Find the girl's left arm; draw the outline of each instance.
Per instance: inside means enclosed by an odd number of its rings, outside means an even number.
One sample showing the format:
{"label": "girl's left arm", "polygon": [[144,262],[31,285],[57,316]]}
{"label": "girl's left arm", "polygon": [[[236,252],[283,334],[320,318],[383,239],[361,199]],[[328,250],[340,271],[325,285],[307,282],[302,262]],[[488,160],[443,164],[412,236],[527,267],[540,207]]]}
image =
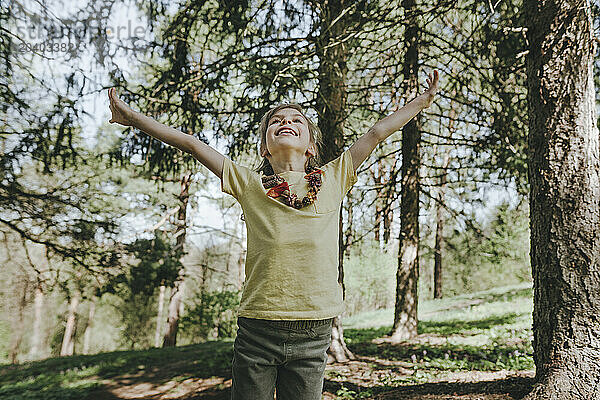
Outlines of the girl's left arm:
{"label": "girl's left arm", "polygon": [[378,144],[382,142],[393,133],[400,129],[423,109],[430,106],[438,89],[438,85],[439,75],[437,70],[433,70],[433,77],[430,72],[427,79],[428,89],[422,94],[418,96],[400,109],[392,114],[380,120],[353,144],[349,149],[352,157],[354,170],[357,171],[358,167],[371,153]]}

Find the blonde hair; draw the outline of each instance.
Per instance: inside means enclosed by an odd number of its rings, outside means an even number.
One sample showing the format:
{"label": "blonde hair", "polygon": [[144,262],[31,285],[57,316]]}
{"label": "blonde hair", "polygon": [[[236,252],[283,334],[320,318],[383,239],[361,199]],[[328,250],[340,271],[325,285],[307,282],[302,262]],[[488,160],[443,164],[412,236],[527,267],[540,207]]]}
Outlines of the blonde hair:
{"label": "blonde hair", "polygon": [[[300,105],[296,103],[280,103],[265,113],[261,119],[258,131],[260,137],[259,156],[266,147],[266,133],[268,126],[268,122],[275,113],[281,109],[290,108],[294,109],[301,113],[307,121],[310,135],[310,142],[315,145],[315,153],[314,157],[309,157],[305,165],[305,170],[309,167],[320,167],[322,163],[320,155],[320,150],[322,143],[322,133],[316,124],[315,124],[308,118]],[[274,172],[270,163],[267,157],[263,157],[260,165],[255,171],[260,172],[264,175],[273,175]]]}

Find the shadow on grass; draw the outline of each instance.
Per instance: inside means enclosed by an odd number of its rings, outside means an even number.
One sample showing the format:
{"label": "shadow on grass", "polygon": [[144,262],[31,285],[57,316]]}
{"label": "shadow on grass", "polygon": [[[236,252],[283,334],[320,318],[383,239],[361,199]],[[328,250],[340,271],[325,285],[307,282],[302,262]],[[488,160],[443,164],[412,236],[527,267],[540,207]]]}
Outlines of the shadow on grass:
{"label": "shadow on grass", "polygon": [[229,377],[233,346],[231,341],[216,341],[196,345],[141,351],[125,351],[67,357],[55,358],[13,366],[0,366],[0,398],[4,400],[30,399],[37,400],[63,400],[93,398],[104,399],[119,398],[106,393],[99,395],[106,386],[105,382],[109,381],[108,387],[139,382],[144,382],[156,387],[176,377],[182,380],[192,378],[207,378],[216,376]]}
{"label": "shadow on grass", "polygon": [[493,328],[494,326],[512,324],[516,322],[523,314],[511,313],[500,315],[493,315],[489,317],[477,320],[466,321],[457,319],[441,321],[419,321],[418,326],[418,333],[433,333],[443,335],[461,334],[473,329],[485,330]]}
{"label": "shadow on grass", "polygon": [[[490,371],[506,369],[513,370],[526,370],[534,367],[531,343],[521,340],[513,340],[511,344],[501,343],[501,340],[490,345],[477,346],[473,345],[445,343],[440,344],[418,343],[407,341],[396,343],[385,342],[373,343],[374,339],[384,337],[390,333],[391,326],[377,328],[359,329],[346,329],[344,333],[349,349],[357,355],[389,360],[403,361],[412,363],[416,366],[440,370],[469,370]],[[521,316],[512,312],[501,316],[492,316],[478,320],[468,322],[456,320],[437,322],[419,321],[419,334],[433,333],[443,335],[460,334],[472,329],[479,329],[484,330],[503,325],[512,323]]]}
{"label": "shadow on grass", "polygon": [[525,377],[510,377],[496,380],[473,382],[444,382],[402,386],[393,388],[388,386],[366,387],[346,382],[342,383],[328,380],[324,381],[324,389],[331,393],[346,392],[349,398],[392,399],[419,399],[425,396],[439,396],[444,399],[455,399],[459,396],[472,395],[482,399],[490,395],[505,395],[512,399],[521,399],[532,390],[533,378]]}
{"label": "shadow on grass", "polygon": [[[501,315],[494,315],[481,319],[468,321],[456,319],[441,321],[418,321],[418,334],[424,334],[431,333],[440,335],[467,334],[474,329],[483,330],[490,329],[497,326],[511,324],[515,323],[524,314],[512,313],[508,313]],[[370,341],[374,339],[388,335],[392,328],[390,325],[377,328],[364,328],[358,329],[348,328],[344,330],[345,337],[351,341]]]}
{"label": "shadow on grass", "polygon": [[487,292],[480,292],[466,296],[460,296],[464,298],[455,299],[448,305],[444,307],[436,308],[425,313],[421,316],[427,316],[438,313],[442,311],[446,311],[457,310],[486,303],[503,302],[509,302],[519,298],[533,298],[533,287],[525,287],[523,288],[517,288],[501,292],[495,292],[491,291]]}

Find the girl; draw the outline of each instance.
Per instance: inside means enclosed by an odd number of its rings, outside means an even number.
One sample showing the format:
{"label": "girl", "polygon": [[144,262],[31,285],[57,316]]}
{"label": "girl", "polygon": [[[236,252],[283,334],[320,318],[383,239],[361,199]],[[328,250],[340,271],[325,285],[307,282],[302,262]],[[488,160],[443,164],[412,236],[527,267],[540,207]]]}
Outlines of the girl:
{"label": "girl", "polygon": [[438,72],[434,70],[427,80],[429,89],[399,110],[378,122],[337,158],[321,166],[319,154],[320,131],[297,104],[280,104],[263,115],[259,128],[261,164],[257,172],[239,165],[196,138],[164,125],[131,109],[117,97],[114,88],[109,89],[110,108],[113,114],[109,122],[135,127],[160,140],[192,155],[221,179],[221,190],[235,197],[242,207],[247,231],[247,252],[243,292],[237,320],[238,328],[232,364],[232,399],[272,400],[276,389],[278,400],[316,400],[321,398],[327,350],[330,344],[333,318],[343,313],[344,309],[341,286],[338,282],[338,218],[343,197],[357,181],[356,170],[379,143],[401,128],[424,108],[430,106],[437,91]]}

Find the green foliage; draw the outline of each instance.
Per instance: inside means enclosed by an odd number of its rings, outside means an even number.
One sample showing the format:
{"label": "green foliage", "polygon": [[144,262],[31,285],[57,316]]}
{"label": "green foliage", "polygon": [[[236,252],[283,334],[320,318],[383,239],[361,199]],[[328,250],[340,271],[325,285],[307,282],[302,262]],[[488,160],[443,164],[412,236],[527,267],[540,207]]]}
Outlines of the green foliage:
{"label": "green foliage", "polygon": [[375,242],[367,242],[360,248],[352,252],[344,263],[346,295],[346,306],[347,314],[351,315],[370,310],[393,307],[395,300],[395,288],[397,264],[397,260],[395,256],[379,249]]}
{"label": "green foliage", "polygon": [[[465,229],[454,228],[451,232],[446,231],[443,252],[442,288],[444,296],[449,296],[485,290],[495,287],[499,281],[504,285],[518,284],[532,281],[529,254],[529,218],[526,203],[514,208],[503,202],[495,209],[489,222],[485,223],[481,229],[481,234],[469,227]],[[432,289],[433,250],[429,245],[434,241],[431,237],[422,243],[420,298],[432,297]]]}
{"label": "green foliage", "polygon": [[164,232],[156,230],[154,239],[139,239],[127,246],[127,250],[135,256],[139,261],[137,264],[133,265],[126,271],[113,278],[105,287],[105,292],[114,293],[125,291],[130,291],[132,295],[136,295],[140,294],[148,297],[152,296],[156,288],[162,285],[171,286],[178,276],[179,271],[183,266],[180,261],[183,254],[180,250],[174,252],[172,247],[169,243]]}
{"label": "green foliage", "polygon": [[113,301],[113,305],[118,312],[121,318],[120,333],[124,343],[131,349],[147,349],[153,345],[154,330],[157,312],[156,296],[147,296],[142,293],[127,293],[126,297],[112,296]]}
{"label": "green foliage", "polygon": [[240,302],[241,293],[238,291],[214,291],[210,292],[201,292],[194,301],[192,306],[188,308],[187,314],[181,320],[181,329],[186,334],[204,340],[215,338],[221,338],[234,337],[236,332],[237,325],[236,318],[236,312]]}
{"label": "green foliage", "polygon": [[156,230],[154,239],[139,239],[127,246],[127,250],[140,261],[129,266],[125,271],[111,279],[104,288],[102,292],[113,295],[111,303],[119,313],[121,321],[121,335],[130,348],[149,348],[152,343],[154,317],[157,311],[156,300],[156,291],[160,285],[172,285],[183,266],[180,260],[183,254],[181,250],[174,251],[164,233]]}

